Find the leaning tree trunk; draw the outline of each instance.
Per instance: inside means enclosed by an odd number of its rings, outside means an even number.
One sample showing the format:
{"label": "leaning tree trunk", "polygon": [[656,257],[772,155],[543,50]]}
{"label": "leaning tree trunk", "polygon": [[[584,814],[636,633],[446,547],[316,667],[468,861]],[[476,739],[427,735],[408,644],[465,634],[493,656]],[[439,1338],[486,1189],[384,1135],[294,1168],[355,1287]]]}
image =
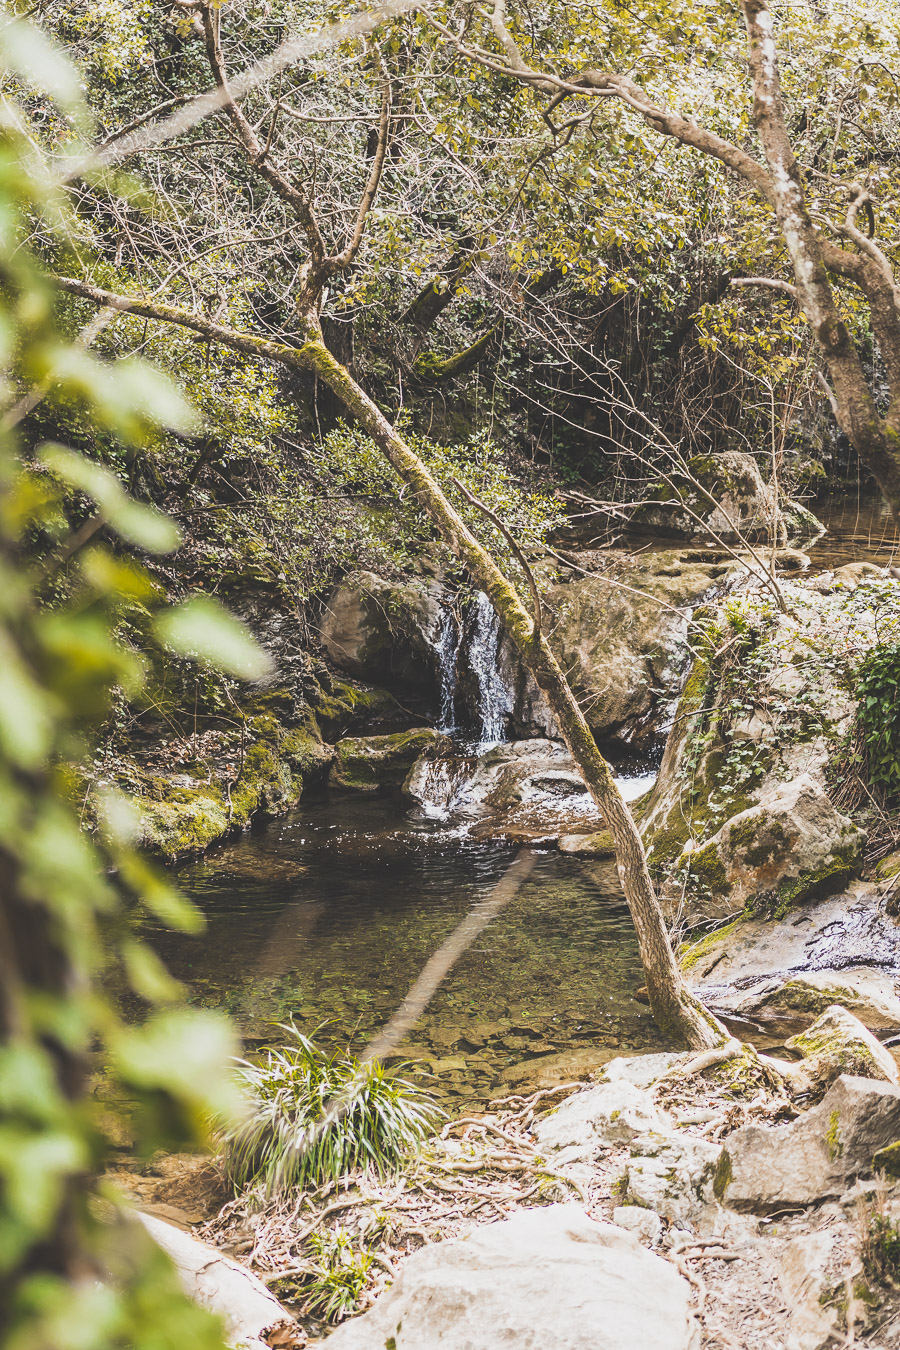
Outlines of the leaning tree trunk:
{"label": "leaning tree trunk", "polygon": [[663,1031],[699,1050],[727,1042],[729,1034],[686,988],[674,956],[638,829],[562,670],[545,637],[536,628],[512,584],[463,521],[423,463],[319,338],[311,333],[302,350],[310,366],[324,380],[380,448],[401,479],[412,488],[419,503],[482,590],[486,592],[502,624],[547,701],[566,742],[613,837],[619,874],[636,931],[654,1019]]}
{"label": "leaning tree trunk", "polygon": [[331,389],[377,445],[402,480],[409,485],[447,543],[489,597],[500,620],[555,715],[560,730],[613,837],[619,873],[636,932],[654,1018],[663,1031],[694,1049],[722,1046],[730,1039],[725,1029],[684,985],[670,942],[637,827],[550,646],[534,626],[514,587],[462,520],[430,472],[347,371],[326,348],[319,328],[314,287],[307,291],[309,306],[300,311],[308,336],[300,349],[242,332],[158,301],[126,297],[65,276],[54,278],[63,289],[114,309],[186,327],[230,348],[292,368],[315,372]]}

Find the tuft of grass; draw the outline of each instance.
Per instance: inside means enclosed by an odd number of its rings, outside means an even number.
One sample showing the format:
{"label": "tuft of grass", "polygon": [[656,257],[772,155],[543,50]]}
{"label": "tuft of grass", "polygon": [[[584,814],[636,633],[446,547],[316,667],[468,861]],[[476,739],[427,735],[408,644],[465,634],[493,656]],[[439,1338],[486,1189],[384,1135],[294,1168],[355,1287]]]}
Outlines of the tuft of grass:
{"label": "tuft of grass", "polygon": [[331,1322],[339,1321],[356,1310],[365,1287],[373,1264],[373,1255],[364,1249],[355,1249],[347,1229],[340,1228],[311,1237],[310,1243],[316,1258],[316,1271],[306,1288],[308,1295],[303,1311]]}
{"label": "tuft of grass", "polygon": [[237,1190],[262,1182],[268,1194],[316,1187],[362,1168],[385,1175],[396,1171],[404,1156],[416,1151],[444,1114],[429,1093],[376,1062],[362,1066],[348,1053],[329,1056],[292,1024],[281,1026],[290,1039],[282,1048],[270,1050],[264,1063],[257,1065],[241,1060],[240,1077],[250,1100],[250,1112],[225,1138],[225,1168],[229,1179]]}

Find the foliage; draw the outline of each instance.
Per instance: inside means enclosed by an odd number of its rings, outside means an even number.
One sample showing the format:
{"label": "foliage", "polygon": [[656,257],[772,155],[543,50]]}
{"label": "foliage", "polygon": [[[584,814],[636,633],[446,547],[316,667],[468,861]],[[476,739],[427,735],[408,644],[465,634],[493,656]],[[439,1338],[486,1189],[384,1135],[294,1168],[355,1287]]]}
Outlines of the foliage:
{"label": "foliage", "polygon": [[310,1244],[317,1261],[317,1269],[305,1287],[306,1299],[305,1307],[312,1313],[330,1322],[336,1322],[355,1311],[373,1265],[373,1256],[363,1248],[357,1249],[346,1229],[340,1228],[312,1235]]}
{"label": "foliage", "polygon": [[858,701],[857,719],[863,736],[868,779],[871,786],[881,791],[887,800],[895,802],[900,798],[900,642],[876,645],[865,657],[860,665],[856,689]]}
{"label": "foliage", "polygon": [[[140,360],[107,365],[59,328],[55,294],[22,241],[38,217],[61,251],[72,237],[64,203],[38,168],[14,85],[60,110],[72,125],[88,122],[75,71],[26,24],[8,22],[0,31],[0,60],[7,96],[0,106],[0,596],[0,947],[3,965],[0,1004],[0,1316],[7,1350],[176,1350],[215,1350],[223,1344],[219,1321],[187,1300],[172,1269],[111,1189],[91,1180],[102,1173],[113,1148],[112,1101],[129,1101],[136,1147],[141,1152],[206,1143],[212,1117],[231,1118],[238,1105],[226,1070],[233,1039],[224,1018],[179,1009],[180,990],[135,934],[129,912],[142,907],[169,925],[196,932],[200,917],[132,847],[135,815],[121,795],[97,793],[90,806],[98,828],[85,833],[80,769],[92,739],[123,691],[139,693],[146,663],[120,635],[125,616],[144,647],[201,657],[243,676],[262,674],[266,662],[245,631],[208,600],[174,608],[130,550],[161,557],[177,546],[179,531],[163,514],[130,498],[117,474],[58,445],[33,446],[22,434],[25,414],[37,404],[77,407],[85,425],[125,446],[149,447],[166,428],[188,433],[192,415],[172,385]],[[129,987],[147,1014],[137,1025],[125,1023],[104,991],[112,983]],[[95,1068],[107,1079],[103,1105],[91,1091]],[[92,521],[87,536],[71,526],[72,516]],[[31,561],[36,540],[43,545],[43,563]]]}
{"label": "foliage", "polygon": [[[526,553],[541,545],[552,528],[565,519],[552,495],[538,489],[536,482],[514,476],[505,457],[486,433],[473,433],[462,445],[441,445],[411,430],[401,417],[398,428],[441,485],[467,523],[505,568],[516,569],[506,540],[484,514],[466,501],[456,484],[460,483],[500,517]],[[324,439],[322,463],[345,492],[366,491],[385,506],[396,497],[395,475],[374,443],[356,429],[342,424]],[[405,544],[407,550],[434,538],[434,529],[427,515],[415,502],[402,501],[399,513],[393,504],[389,513],[396,551]],[[380,520],[372,528],[374,536],[386,540],[387,523]]]}
{"label": "foliage", "polygon": [[[356,1168],[370,1168],[381,1174],[395,1170],[404,1155],[417,1149],[442,1113],[426,1092],[375,1062],[362,1066],[348,1054],[328,1056],[291,1023],[283,1027],[291,1042],[279,1049],[269,1051],[263,1064],[244,1063],[239,1075],[252,1103],[247,1117],[227,1133],[225,1162],[228,1175],[237,1188],[262,1181],[268,1193],[313,1187],[337,1179]],[[338,1101],[343,1107],[321,1128],[313,1128]]]}

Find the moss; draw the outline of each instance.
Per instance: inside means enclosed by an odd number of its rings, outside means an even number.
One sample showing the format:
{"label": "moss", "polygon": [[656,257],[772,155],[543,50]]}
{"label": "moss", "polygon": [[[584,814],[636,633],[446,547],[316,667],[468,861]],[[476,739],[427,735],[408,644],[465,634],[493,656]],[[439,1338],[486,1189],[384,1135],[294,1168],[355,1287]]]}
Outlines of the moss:
{"label": "moss", "polygon": [[844,1151],[844,1145],[840,1135],[840,1120],[838,1111],[833,1111],[830,1116],[828,1128],[825,1135],[825,1140],[829,1157],[833,1161],[841,1157]]}
{"label": "moss", "polygon": [[728,1187],[733,1179],[733,1167],[726,1147],[720,1155],[713,1180],[713,1191],[717,1200],[723,1201]]}
{"label": "moss", "polygon": [[690,883],[693,883],[693,887],[711,895],[727,894],[732,889],[726,869],[720,857],[715,840],[711,840],[697,848],[685,851],[679,859],[679,863],[687,869]]}
{"label": "moss", "polygon": [[793,908],[810,900],[821,898],[841,890],[850,880],[854,874],[857,858],[854,852],[850,858],[843,854],[833,855],[818,868],[805,872],[794,878],[788,877],[779,882],[774,893],[774,906],[771,917],[782,918]]}
{"label": "moss", "polygon": [[897,875],[900,871],[900,851],[890,854],[881,860],[876,869],[876,877],[881,880],[887,880]]}
{"label": "moss", "polygon": [[728,831],[729,846],[732,852],[741,852],[746,863],[754,867],[762,867],[785,853],[789,843],[781,822],[768,816],[762,811],[738,820],[731,824]]}
{"label": "moss", "polygon": [[694,942],[682,945],[679,949],[678,954],[679,963],[683,971],[689,971],[731,936],[743,922],[743,918],[740,917],[717,929]]}
{"label": "moss", "polygon": [[353,726],[394,715],[402,715],[402,711],[393,696],[385,690],[377,688],[363,688],[347,682],[335,682],[331,693],[320,692],[313,700],[313,708],[322,733],[328,740],[335,740],[345,735]]}
{"label": "moss", "polygon": [[430,728],[418,728],[386,736],[347,738],[338,742],[335,748],[335,759],[331,770],[330,781],[334,786],[359,791],[373,791],[385,787],[400,787],[413,763],[423,754],[434,753],[446,744],[445,738]]}
{"label": "moss", "polygon": [[885,1173],[890,1176],[896,1178],[900,1177],[900,1141],[897,1141],[875,1152],[873,1159],[873,1170]]}

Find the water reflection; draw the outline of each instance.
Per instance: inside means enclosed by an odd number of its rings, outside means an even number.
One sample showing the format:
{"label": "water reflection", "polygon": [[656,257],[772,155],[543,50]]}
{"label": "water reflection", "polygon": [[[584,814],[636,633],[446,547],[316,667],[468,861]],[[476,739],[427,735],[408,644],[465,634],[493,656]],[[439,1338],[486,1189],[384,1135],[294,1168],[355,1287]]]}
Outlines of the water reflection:
{"label": "water reflection", "polygon": [[[272,1025],[293,1015],[307,1031],[329,1018],[325,1038],[359,1049],[397,1007],[427,959],[469,909],[493,887],[514,856],[514,847],[460,839],[431,822],[409,820],[397,798],[318,801],[179,870],[179,882],[207,914],[208,930],[199,939],[156,931],[153,943],[197,1003],[228,1008],[251,1041],[278,1039]],[[409,1057],[425,1060],[446,1094],[479,1102],[508,1088],[524,1061],[540,1068],[540,1056],[566,1055],[583,1068],[586,1050],[641,1050],[663,1045],[647,1009],[632,996],[643,980],[631,924],[612,864],[589,863],[548,851],[514,901],[465,954],[432,1003],[408,1048]]]}

